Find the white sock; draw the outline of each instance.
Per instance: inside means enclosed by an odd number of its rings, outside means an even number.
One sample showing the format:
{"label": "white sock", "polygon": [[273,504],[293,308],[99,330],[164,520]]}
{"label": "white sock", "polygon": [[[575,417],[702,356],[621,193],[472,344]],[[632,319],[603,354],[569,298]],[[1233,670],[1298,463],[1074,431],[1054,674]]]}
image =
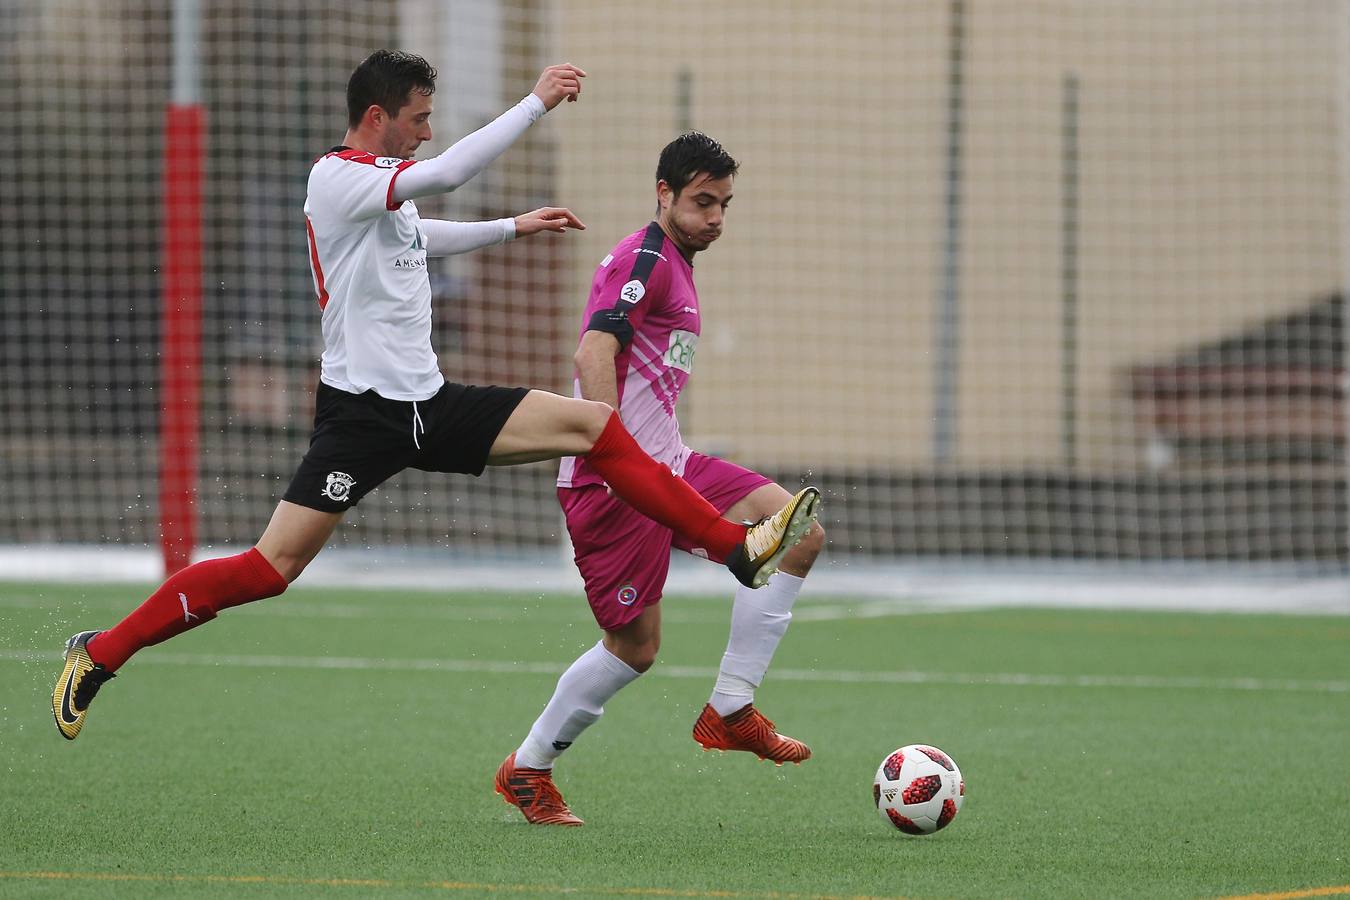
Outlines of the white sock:
{"label": "white sock", "polygon": [[551,769],[555,760],[580,734],[603,715],[603,704],[640,674],[607,650],[601,641],[578,658],[560,677],[555,692],[516,753],[515,766],[527,768]]}
{"label": "white sock", "polygon": [[754,695],[791,620],[791,609],[805,579],[779,571],[761,589],[753,590],[744,586],[739,587],[735,596],[729,640],[709,703],[718,714],[724,716],[753,702]]}

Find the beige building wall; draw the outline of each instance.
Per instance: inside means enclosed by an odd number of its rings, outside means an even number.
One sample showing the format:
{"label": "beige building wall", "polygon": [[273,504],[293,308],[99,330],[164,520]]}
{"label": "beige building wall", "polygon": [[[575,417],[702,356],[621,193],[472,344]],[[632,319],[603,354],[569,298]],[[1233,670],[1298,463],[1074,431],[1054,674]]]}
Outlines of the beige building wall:
{"label": "beige building wall", "polygon": [[[1063,463],[1062,273],[1064,81],[1071,72],[1080,83],[1077,404],[1078,465],[1094,471],[1141,463],[1122,372],[1133,364],[1156,361],[1332,291],[1339,281],[1336,4],[1329,2],[997,2],[968,2],[959,272],[960,335],[955,460],[960,468],[1053,467]],[[644,225],[654,209],[653,172],[658,151],[682,126],[678,84],[686,71],[693,89],[688,123],[720,139],[743,164],[725,237],[696,261],[705,330],[682,418],[689,441],[764,466],[910,468],[933,464],[935,330],[944,240],[944,173],[950,2],[916,0],[891,3],[565,3],[558,17],[559,53],[588,69],[583,108],[555,117],[560,150],[560,196],[588,222],[571,282],[578,317],[594,265],[620,237]]]}

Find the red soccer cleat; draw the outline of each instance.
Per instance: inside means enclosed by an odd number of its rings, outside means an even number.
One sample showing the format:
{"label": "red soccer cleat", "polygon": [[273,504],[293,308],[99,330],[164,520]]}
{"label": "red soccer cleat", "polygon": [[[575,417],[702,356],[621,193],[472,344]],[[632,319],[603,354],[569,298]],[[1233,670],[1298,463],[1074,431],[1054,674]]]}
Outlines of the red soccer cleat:
{"label": "red soccer cleat", "polygon": [[520,768],[515,767],[515,752],[503,761],[496,774],[494,788],[508,804],[516,806],[531,824],[579,826],[584,824],[583,820],[573,814],[564,801],[552,780],[551,770]]}
{"label": "red soccer cleat", "polygon": [[800,741],[777,733],[773,722],[764,717],[751,703],[723,718],[709,704],[705,706],[693,729],[693,738],[706,750],[735,750],[753,752],[762,759],[770,760],[781,766],[785,761],[799,764],[811,756],[811,749]]}

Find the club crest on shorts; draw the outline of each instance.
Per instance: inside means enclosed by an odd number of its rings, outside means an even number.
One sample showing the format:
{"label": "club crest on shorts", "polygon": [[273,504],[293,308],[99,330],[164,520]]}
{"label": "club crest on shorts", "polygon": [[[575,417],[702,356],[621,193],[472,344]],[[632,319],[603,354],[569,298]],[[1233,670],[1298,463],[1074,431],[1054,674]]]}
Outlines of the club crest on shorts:
{"label": "club crest on shorts", "polygon": [[638,599],[638,593],[635,587],[631,583],[621,586],[617,593],[618,602],[625,607],[631,606]]}
{"label": "club crest on shorts", "polygon": [[334,471],[328,474],[326,485],[323,491],[323,495],[334,501],[340,502],[345,501],[349,498],[351,489],[354,484],[354,479],[346,473]]}

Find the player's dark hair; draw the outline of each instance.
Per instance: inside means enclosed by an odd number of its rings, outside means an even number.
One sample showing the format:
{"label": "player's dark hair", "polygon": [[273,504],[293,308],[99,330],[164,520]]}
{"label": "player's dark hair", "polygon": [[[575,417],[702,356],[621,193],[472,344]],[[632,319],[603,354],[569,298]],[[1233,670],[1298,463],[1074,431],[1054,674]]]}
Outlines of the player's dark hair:
{"label": "player's dark hair", "polygon": [[349,79],[346,96],[350,127],[359,126],[366,110],[372,105],[378,105],[393,117],[409,102],[410,93],[415,90],[428,96],[434,93],[437,72],[423,57],[401,51],[381,49],[373,53],[357,66]]}
{"label": "player's dark hair", "polygon": [[738,164],[717,141],[700,132],[690,130],[669,143],[661,152],[655,178],[666,181],[676,196],[701,172],[707,172],[712,179],[720,179],[730,175],[735,175],[738,170]]}

